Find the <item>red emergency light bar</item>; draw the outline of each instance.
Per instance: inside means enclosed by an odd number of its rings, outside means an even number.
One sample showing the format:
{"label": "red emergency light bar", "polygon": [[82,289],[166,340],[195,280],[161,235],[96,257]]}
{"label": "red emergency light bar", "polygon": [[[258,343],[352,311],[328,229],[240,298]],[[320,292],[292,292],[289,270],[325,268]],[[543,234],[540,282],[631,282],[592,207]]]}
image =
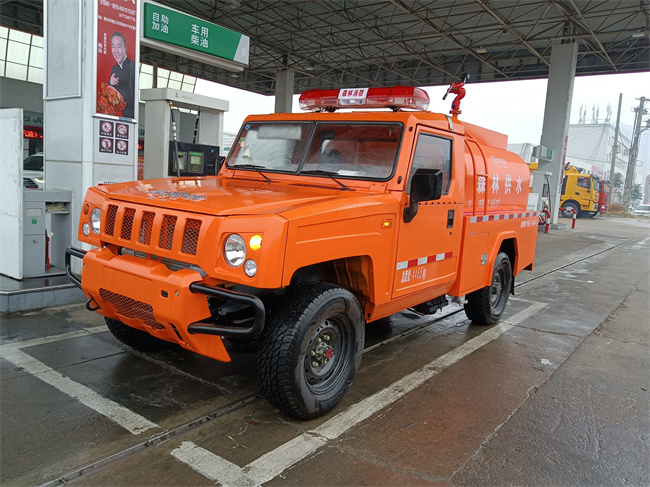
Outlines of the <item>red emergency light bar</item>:
{"label": "red emergency light bar", "polygon": [[327,90],[316,89],[303,92],[299,99],[300,109],[313,111],[318,110],[333,111],[340,108],[390,108],[394,110],[405,108],[420,110],[427,110],[429,103],[429,96],[424,90],[415,87],[401,86],[394,87],[337,89]]}

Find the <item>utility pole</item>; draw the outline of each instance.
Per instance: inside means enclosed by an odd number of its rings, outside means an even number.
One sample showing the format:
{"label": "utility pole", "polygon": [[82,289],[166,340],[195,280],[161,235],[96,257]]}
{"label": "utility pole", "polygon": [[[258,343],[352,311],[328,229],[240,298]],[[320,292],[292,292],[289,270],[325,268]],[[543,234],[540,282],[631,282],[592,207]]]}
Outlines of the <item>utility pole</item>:
{"label": "utility pole", "polygon": [[613,184],[615,173],[616,158],[619,151],[618,144],[619,131],[620,123],[620,118],[623,94],[621,92],[619,95],[619,99],[617,117],[615,129],[614,142],[612,148],[612,156],[610,172],[609,180],[610,182],[610,189],[609,193],[607,197],[607,202],[609,206],[612,202],[613,192]]}
{"label": "utility pole", "polygon": [[639,107],[632,109],[636,112],[632,146],[630,149],[629,159],[626,176],[623,204],[625,210],[629,207],[632,188],[634,185],[634,176],[640,135],[642,131],[641,126],[642,117],[647,114],[647,110],[645,110],[644,105],[649,100],[642,96],[640,99]]}

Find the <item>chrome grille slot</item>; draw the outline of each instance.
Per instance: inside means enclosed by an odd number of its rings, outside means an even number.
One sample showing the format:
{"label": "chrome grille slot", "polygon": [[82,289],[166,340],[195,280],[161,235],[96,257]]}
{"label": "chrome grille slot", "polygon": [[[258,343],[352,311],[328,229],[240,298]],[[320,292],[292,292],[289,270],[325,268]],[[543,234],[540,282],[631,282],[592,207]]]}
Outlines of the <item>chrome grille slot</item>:
{"label": "chrome grille slot", "polygon": [[150,245],[151,241],[151,236],[155,215],[153,212],[145,211],[143,213],[140,229],[138,242],[146,245]]}
{"label": "chrome grille slot", "polygon": [[197,251],[198,239],[202,222],[200,220],[188,219],[185,224],[182,246],[181,252],[192,255],[196,255]]}
{"label": "chrome grille slot", "polygon": [[153,314],[153,308],[149,304],[129,298],[112,292],[100,287],[100,297],[106,302],[112,305],[120,315],[130,318],[140,319],[145,325],[155,329],[165,329],[164,325],[157,322]]}
{"label": "chrome grille slot", "polygon": [[114,230],[116,218],[118,207],[114,205],[109,205],[107,213],[105,229],[105,234],[113,236],[114,234]]}
{"label": "chrome grille slot", "polygon": [[126,240],[130,240],[131,238],[133,224],[135,213],[135,209],[131,208],[126,208],[124,212],[121,233],[121,238]]}
{"label": "chrome grille slot", "polygon": [[161,230],[159,242],[159,247],[167,250],[171,250],[172,248],[174,234],[177,218],[176,216],[168,215],[164,215]]}

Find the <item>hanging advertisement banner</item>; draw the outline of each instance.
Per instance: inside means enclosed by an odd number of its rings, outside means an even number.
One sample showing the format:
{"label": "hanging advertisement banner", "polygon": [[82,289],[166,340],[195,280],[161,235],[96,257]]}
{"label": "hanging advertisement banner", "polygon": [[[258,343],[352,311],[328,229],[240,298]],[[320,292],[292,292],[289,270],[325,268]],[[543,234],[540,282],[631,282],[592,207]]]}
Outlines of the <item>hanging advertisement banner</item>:
{"label": "hanging advertisement banner", "polygon": [[137,3],[132,0],[97,0],[97,36],[96,43],[97,47],[96,64],[96,114],[119,117],[135,121],[138,106],[137,85],[139,54],[137,19]]}

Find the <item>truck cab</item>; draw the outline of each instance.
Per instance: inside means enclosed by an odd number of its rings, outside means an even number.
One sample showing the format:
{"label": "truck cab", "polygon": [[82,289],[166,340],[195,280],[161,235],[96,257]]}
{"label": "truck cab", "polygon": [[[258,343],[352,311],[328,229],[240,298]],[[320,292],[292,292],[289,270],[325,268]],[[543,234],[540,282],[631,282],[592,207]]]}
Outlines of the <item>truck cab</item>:
{"label": "truck cab", "polygon": [[562,216],[571,217],[575,211],[579,218],[585,216],[592,217],[597,215],[602,208],[600,204],[600,179],[587,173],[583,170],[570,165],[565,168],[564,174],[560,204]]}
{"label": "truck cab", "polygon": [[[258,340],[258,379],[262,392],[272,404],[290,416],[308,419],[332,410],[349,389],[361,361],[366,324],[405,309],[431,315],[453,300],[463,304],[468,318],[478,325],[492,325],[502,317],[517,274],[533,268],[537,231],[537,212],[527,211],[529,170],[520,157],[506,150],[507,136],[445,115],[427,111],[429,96],[421,89],[401,86],[391,87],[305,91],[299,100],[306,113],[255,115],[247,117],[218,175],[137,181],[90,188],[83,204],[78,237],[93,249],[67,249],[69,277],[86,293],[88,309],[104,315],[109,329],[121,341],[142,351],[172,344],[221,361],[230,361],[227,340]],[[83,259],[82,276],[71,272],[71,259]]]}

